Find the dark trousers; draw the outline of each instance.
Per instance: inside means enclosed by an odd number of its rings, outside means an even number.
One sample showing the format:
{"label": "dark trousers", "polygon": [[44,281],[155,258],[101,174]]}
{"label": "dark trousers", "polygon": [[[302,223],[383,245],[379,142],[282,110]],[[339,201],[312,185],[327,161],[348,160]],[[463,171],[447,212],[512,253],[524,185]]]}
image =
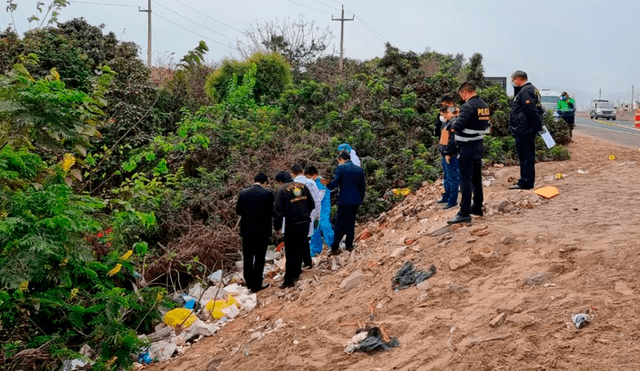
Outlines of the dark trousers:
{"label": "dark trousers", "polygon": [[337,215],[335,227],[334,241],[331,247],[334,252],[338,250],[342,239],[346,234],[346,248],[351,249],[353,245],[355,230],[355,225],[356,217],[359,205],[338,205]]}
{"label": "dark trousers", "polygon": [[575,126],[575,116],[570,116],[566,117],[562,117],[569,127],[570,136],[572,137],[572,132]]}
{"label": "dark trousers", "polygon": [[285,259],[286,257],[285,269],[284,284],[292,284],[300,277],[303,252],[305,251],[305,244],[308,251],[309,247],[308,237],[309,227],[309,223],[300,224],[291,226],[287,225],[285,229],[284,241],[285,245]]}
{"label": "dark trousers", "polygon": [[263,277],[263,273],[265,262],[265,255],[268,247],[269,237],[258,237],[248,235],[250,236],[243,236],[243,272],[247,287],[250,289],[258,289],[262,287]]}
{"label": "dark trousers", "polygon": [[535,181],[535,142],[537,133],[533,133],[531,134],[514,136],[515,140],[516,151],[520,162],[520,179],[518,182],[519,186],[527,188],[533,188]]}
{"label": "dark trousers", "polygon": [[482,177],[482,157],[484,149],[482,140],[465,142],[459,146],[459,157],[458,162],[459,166],[460,178],[461,200],[458,215],[466,217],[470,215],[472,197],[473,198],[474,208],[478,210],[482,209],[483,200]]}
{"label": "dark trousers", "polygon": [[443,183],[445,192],[442,196],[449,206],[454,206],[458,204],[458,199],[460,180],[459,163],[457,155],[452,155],[448,164],[445,159],[443,155],[442,161],[443,171],[444,175],[443,178]]}

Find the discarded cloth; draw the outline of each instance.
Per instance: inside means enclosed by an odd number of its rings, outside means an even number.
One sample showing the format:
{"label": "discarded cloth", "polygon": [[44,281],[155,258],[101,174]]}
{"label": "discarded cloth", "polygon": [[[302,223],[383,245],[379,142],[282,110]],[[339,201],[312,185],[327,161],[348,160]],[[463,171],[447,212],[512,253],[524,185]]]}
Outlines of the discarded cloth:
{"label": "discarded cloth", "polygon": [[396,292],[402,290],[406,288],[424,281],[433,275],[436,271],[436,266],[432,264],[428,271],[419,271],[415,269],[414,265],[410,262],[406,262],[401,269],[400,269],[392,280],[392,287]]}
{"label": "discarded cloth", "polygon": [[359,329],[354,337],[348,341],[345,347],[345,352],[349,354],[353,353],[354,351],[369,352],[373,352],[379,350],[387,350],[400,345],[399,340],[394,337],[389,337],[387,342],[381,330],[377,327],[370,327],[368,326],[364,329]]}

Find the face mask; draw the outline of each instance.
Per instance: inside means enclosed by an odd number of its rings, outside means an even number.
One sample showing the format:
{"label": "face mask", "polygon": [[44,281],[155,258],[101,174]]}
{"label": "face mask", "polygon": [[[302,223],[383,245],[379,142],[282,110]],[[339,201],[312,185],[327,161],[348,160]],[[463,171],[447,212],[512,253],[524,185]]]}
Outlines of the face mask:
{"label": "face mask", "polygon": [[439,118],[441,122],[445,122],[446,120],[444,116],[442,115],[440,115]]}

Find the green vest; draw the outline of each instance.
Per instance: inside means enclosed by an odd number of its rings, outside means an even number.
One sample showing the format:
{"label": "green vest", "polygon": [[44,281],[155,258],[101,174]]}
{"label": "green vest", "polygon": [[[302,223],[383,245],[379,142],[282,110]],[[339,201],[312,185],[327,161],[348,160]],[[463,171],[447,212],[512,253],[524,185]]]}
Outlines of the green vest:
{"label": "green vest", "polygon": [[[558,100],[557,105],[557,110],[565,112],[566,111],[573,111],[575,108],[575,100],[571,98],[570,98],[566,100]],[[570,103],[571,107],[568,107]]]}

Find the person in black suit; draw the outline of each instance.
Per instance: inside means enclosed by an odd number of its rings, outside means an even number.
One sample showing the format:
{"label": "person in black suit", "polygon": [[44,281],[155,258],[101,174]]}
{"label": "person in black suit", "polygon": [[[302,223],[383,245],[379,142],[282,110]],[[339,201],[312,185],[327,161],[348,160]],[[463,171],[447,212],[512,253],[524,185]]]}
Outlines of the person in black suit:
{"label": "person in black suit", "polygon": [[252,187],[242,190],[239,195],[236,207],[236,213],[241,216],[241,226],[240,231],[243,241],[243,274],[248,288],[253,292],[257,292],[269,286],[268,284],[263,286],[263,273],[265,262],[265,257],[268,245],[272,232],[272,224],[274,197],[273,192],[264,188],[268,180],[266,175],[262,172],[257,174],[254,178],[255,183]]}
{"label": "person in black suit", "polygon": [[295,181],[285,172],[281,172],[277,174],[276,179],[280,185],[276,192],[273,209],[274,217],[274,228],[278,234],[282,234],[282,225],[285,225],[284,231],[285,255],[286,259],[284,281],[280,288],[286,288],[293,287],[295,283],[300,277],[303,258],[303,254],[309,255],[309,240],[308,236],[310,227],[311,217],[311,213],[315,207],[315,202],[311,193],[305,184]]}
{"label": "person in black suit", "polygon": [[336,169],[333,180],[326,186],[330,190],[340,188],[339,194],[337,202],[338,207],[334,239],[331,248],[331,255],[338,255],[340,252],[339,248],[341,240],[346,235],[345,247],[348,251],[352,251],[355,231],[355,222],[358,209],[364,200],[366,188],[364,171],[361,167],[354,164],[350,159],[350,155],[346,152],[341,152],[338,157],[339,164]]}

